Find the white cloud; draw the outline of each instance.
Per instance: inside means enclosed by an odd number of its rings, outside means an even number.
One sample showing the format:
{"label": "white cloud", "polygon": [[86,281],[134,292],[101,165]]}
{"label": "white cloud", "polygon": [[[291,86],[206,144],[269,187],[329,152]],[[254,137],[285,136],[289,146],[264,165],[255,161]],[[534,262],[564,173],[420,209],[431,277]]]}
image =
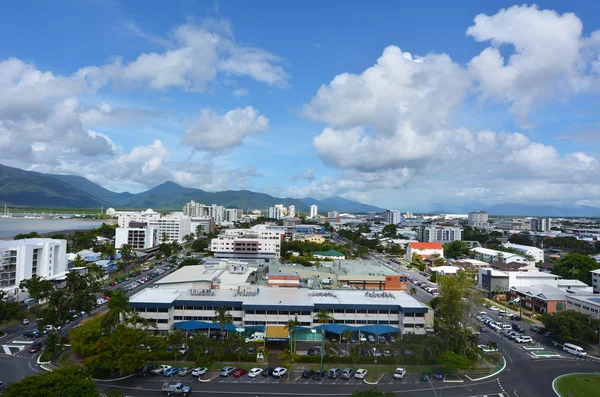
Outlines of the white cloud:
{"label": "white cloud", "polygon": [[236,89],[231,93],[237,98],[239,98],[245,96],[249,94],[249,90],[242,88],[240,89]]}
{"label": "white cloud", "polygon": [[244,108],[237,108],[229,111],[223,115],[219,115],[210,109],[202,109],[200,117],[195,120],[186,132],[183,138],[182,143],[193,147],[200,150],[215,151],[219,151],[240,145],[247,136],[266,131],[269,127],[269,119],[262,115],[252,107],[249,106]]}
{"label": "white cloud", "polygon": [[310,182],[315,180],[315,174],[314,176],[315,169],[313,168],[307,168],[302,172],[294,175],[288,178],[288,182],[295,183],[300,180],[305,180]]}

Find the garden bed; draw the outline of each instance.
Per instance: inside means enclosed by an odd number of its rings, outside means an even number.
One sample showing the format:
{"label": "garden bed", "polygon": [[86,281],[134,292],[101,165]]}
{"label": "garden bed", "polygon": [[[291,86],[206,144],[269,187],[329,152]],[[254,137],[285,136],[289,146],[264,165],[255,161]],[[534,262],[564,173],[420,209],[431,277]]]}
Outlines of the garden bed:
{"label": "garden bed", "polygon": [[573,374],[569,375],[565,375],[558,378],[553,384],[554,387],[561,397],[585,397],[597,395],[597,394],[600,389],[600,375],[594,374]]}

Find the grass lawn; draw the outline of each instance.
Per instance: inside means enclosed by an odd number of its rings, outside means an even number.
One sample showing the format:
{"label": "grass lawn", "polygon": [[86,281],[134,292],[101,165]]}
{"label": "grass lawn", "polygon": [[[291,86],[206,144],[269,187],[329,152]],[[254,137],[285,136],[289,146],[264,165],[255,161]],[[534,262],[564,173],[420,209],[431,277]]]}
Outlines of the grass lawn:
{"label": "grass lawn", "polygon": [[597,394],[600,389],[600,375],[594,374],[575,374],[571,375],[567,375],[560,378],[554,385],[559,394],[564,397],[585,397],[597,395]]}

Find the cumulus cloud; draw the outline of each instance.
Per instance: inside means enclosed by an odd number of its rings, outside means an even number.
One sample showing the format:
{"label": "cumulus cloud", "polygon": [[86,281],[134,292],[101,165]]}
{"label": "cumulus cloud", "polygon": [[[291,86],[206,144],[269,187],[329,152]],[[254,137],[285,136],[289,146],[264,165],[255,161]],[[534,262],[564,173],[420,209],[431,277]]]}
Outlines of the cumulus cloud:
{"label": "cumulus cloud", "polygon": [[219,115],[210,109],[202,109],[200,117],[195,120],[187,130],[183,138],[182,143],[193,147],[199,150],[212,151],[220,151],[240,145],[247,136],[263,132],[269,128],[269,119],[262,115],[252,107],[249,106],[244,108],[237,108],[229,111],[223,115]]}
{"label": "cumulus cloud", "polygon": [[298,181],[303,180],[311,182],[315,180],[315,174],[314,176],[315,169],[313,168],[307,168],[302,172],[294,175],[288,178],[288,181],[292,183],[296,183]]}

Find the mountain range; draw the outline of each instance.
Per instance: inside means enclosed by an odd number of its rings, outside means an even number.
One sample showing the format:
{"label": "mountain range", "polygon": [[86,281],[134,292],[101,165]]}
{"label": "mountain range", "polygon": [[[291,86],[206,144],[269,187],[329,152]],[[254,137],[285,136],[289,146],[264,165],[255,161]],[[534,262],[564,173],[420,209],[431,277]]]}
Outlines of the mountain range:
{"label": "mountain range", "polygon": [[0,165],[0,204],[4,203],[12,207],[49,208],[89,208],[112,207],[120,209],[144,209],[149,208],[175,210],[181,210],[186,203],[192,200],[200,203],[221,205],[229,208],[248,209],[265,209],[276,204],[294,205],[297,211],[309,211],[310,205],[316,204],[321,212],[334,211],[357,213],[365,213],[369,211],[381,212],[385,209],[337,197],[320,200],[309,198],[299,199],[274,197],[267,194],[243,190],[231,190],[216,192],[208,192],[194,188],[187,188],[170,181],[165,182],[149,190],[135,194],[126,192],[120,193],[111,191],[81,176],[46,174]]}

